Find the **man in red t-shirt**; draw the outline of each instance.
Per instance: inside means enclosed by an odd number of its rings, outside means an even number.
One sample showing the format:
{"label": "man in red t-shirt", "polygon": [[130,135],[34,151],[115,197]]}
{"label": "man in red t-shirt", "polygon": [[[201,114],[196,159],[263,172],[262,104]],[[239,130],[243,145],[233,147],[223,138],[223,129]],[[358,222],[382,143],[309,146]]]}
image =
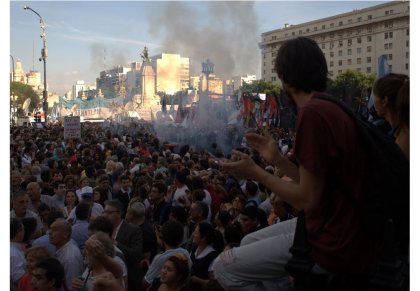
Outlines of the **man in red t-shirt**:
{"label": "man in red t-shirt", "polygon": [[[224,169],[238,178],[247,179],[251,178],[263,184],[296,209],[304,210],[310,248],[310,255],[316,264],[312,272],[328,272],[352,274],[366,274],[373,257],[372,243],[363,236],[360,227],[360,219],[340,189],[337,181],[347,186],[356,199],[361,195],[365,174],[365,152],[358,142],[356,126],[350,117],[336,105],[328,101],[317,99],[316,95],[326,90],[328,70],[325,58],[317,43],[308,38],[300,37],[284,42],[279,50],[276,61],[276,71],[282,82],[284,91],[291,102],[299,108],[296,126],[296,137],[293,152],[290,160],[281,154],[275,141],[267,134],[260,135],[253,133],[246,134],[248,144],[260,153],[267,162],[278,167],[294,181],[289,182],[269,173],[254,163],[251,157],[241,152],[232,152],[237,161],[221,163]],[[271,226],[249,235],[242,240],[240,247],[223,252],[214,262],[214,274],[219,283],[229,290],[256,290],[262,286],[266,289],[278,288],[273,282],[280,277],[287,275],[284,266],[292,256],[289,250],[293,243],[296,219],[292,219]]]}

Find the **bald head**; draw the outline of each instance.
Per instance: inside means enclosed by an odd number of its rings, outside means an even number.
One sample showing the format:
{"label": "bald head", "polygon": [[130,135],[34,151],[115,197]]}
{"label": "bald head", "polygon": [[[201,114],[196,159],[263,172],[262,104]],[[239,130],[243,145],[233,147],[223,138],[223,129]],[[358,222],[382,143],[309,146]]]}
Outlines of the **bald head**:
{"label": "bald head", "polygon": [[54,245],[57,249],[63,246],[64,245],[69,241],[70,241],[72,230],[71,224],[69,222],[62,218],[58,218],[51,224],[50,228],[49,237],[50,243]]}

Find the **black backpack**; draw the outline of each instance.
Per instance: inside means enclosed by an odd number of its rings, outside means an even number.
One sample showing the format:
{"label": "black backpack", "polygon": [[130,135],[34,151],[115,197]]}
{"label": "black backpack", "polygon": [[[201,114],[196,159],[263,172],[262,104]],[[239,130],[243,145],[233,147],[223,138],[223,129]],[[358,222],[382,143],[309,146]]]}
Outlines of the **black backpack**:
{"label": "black backpack", "polygon": [[[370,285],[367,290],[404,290],[408,282],[409,217],[409,162],[393,139],[387,136],[372,124],[364,121],[359,117],[344,103],[325,94],[313,97],[332,102],[338,106],[352,118],[356,125],[361,146],[365,148],[367,157],[366,170],[367,176],[365,180],[364,190],[360,201],[356,201],[349,189],[342,181],[337,181],[338,186],[361,217],[362,230],[366,236],[374,240],[377,246],[377,252],[375,262],[371,269],[371,274],[366,278]],[[311,289],[305,287],[295,290],[315,290],[314,285],[310,285],[310,280],[316,285],[316,281],[322,282],[323,286],[318,290],[334,290],[327,285],[341,280],[345,285],[352,279],[341,276],[340,280],[331,275],[320,280],[316,275],[310,274],[310,265],[314,264],[308,256],[309,252],[304,224],[304,216],[302,212],[299,217],[295,235],[294,245],[291,249],[293,257],[285,267],[296,277],[297,288],[301,279],[307,281]]]}

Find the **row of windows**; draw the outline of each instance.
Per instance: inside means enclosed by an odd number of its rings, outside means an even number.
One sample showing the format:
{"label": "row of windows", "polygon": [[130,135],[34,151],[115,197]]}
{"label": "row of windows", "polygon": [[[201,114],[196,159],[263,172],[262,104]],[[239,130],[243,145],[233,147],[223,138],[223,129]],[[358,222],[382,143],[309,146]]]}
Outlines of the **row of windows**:
{"label": "row of windows", "polygon": [[[372,67],[366,67],[366,73],[368,73],[368,74],[372,73]],[[271,80],[273,82],[277,81],[277,77],[272,75]],[[409,68],[409,64],[407,63],[405,63],[405,69],[408,70]],[[337,71],[338,75],[342,74],[343,73],[343,69],[342,71],[341,69]],[[363,70],[360,68],[356,68],[357,71],[361,72]],[[389,65],[389,69],[392,73],[392,65]],[[333,71],[329,71],[329,75],[333,76]],[[265,81],[265,78],[264,79]]]}
{"label": "row of windows", "polygon": [[[352,65],[353,63],[353,59],[347,59],[345,63],[348,65]],[[366,63],[372,63],[372,58],[370,57],[366,57]],[[356,64],[362,64],[362,58],[357,58],[356,60]],[[337,64],[339,65],[337,66],[343,66],[343,60],[338,60]],[[329,66],[332,67],[333,67],[335,63],[334,61],[330,61]]]}

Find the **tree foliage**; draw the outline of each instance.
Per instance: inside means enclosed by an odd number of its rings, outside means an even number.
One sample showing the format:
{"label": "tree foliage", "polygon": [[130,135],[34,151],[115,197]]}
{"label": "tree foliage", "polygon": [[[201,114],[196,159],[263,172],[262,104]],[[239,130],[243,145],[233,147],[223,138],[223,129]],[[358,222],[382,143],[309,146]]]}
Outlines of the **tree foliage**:
{"label": "tree foliage", "polygon": [[353,70],[347,70],[336,77],[335,80],[330,83],[331,89],[342,88],[359,88],[365,91],[372,86],[375,80],[376,76],[373,74],[365,74],[361,72]]}
{"label": "tree foliage", "polygon": [[244,93],[263,93],[269,95],[276,95],[276,96],[280,95],[281,89],[281,85],[270,82],[267,82],[263,80],[256,80],[249,84],[245,83],[241,86],[241,91]]}
{"label": "tree foliage", "polygon": [[41,99],[40,98],[37,93],[33,90],[31,86],[18,82],[11,82],[10,87],[10,96],[16,96],[15,99],[16,105],[20,105],[20,108],[28,97],[31,101],[30,105],[28,109],[30,111],[32,111],[35,107],[39,107]]}

